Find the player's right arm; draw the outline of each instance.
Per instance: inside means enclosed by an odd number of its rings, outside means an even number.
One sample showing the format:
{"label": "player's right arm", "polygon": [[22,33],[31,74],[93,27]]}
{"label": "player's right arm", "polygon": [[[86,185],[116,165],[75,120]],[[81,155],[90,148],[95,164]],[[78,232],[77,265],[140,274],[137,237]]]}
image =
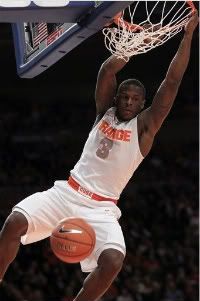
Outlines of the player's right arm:
{"label": "player's right arm", "polygon": [[126,62],[122,59],[118,58],[112,54],[102,65],[99,71],[97,79],[95,94],[96,108],[96,112],[97,116],[101,117],[113,104],[114,98],[115,98],[117,83],[116,79],[116,75],[126,64]]}

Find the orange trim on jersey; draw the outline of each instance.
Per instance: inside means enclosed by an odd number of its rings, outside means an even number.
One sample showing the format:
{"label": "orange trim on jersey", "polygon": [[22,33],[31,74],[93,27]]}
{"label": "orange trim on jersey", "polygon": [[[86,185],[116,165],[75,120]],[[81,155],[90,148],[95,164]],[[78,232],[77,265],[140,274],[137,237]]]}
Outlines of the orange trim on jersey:
{"label": "orange trim on jersey", "polygon": [[116,204],[117,204],[117,200],[112,199],[103,197],[94,193],[91,192],[85,188],[79,185],[79,183],[77,182],[70,176],[68,180],[68,184],[75,190],[81,194],[85,196],[90,198],[91,199],[98,201],[111,201],[115,203]]}
{"label": "orange trim on jersey", "polygon": [[119,130],[110,126],[109,123],[104,120],[103,119],[99,127],[100,132],[101,131],[109,138],[113,140],[123,141],[128,142],[130,142],[131,135],[132,131],[128,130],[122,130],[124,129]]}

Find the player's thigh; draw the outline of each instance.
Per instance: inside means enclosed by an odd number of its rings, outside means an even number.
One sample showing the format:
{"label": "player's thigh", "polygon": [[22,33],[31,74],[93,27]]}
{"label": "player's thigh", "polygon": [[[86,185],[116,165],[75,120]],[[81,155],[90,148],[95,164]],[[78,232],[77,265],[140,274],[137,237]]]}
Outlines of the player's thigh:
{"label": "player's thigh", "polygon": [[26,244],[41,240],[51,235],[52,230],[57,224],[61,220],[66,217],[73,216],[74,212],[73,208],[73,204],[69,204],[69,201],[66,199],[62,199],[53,187],[46,191],[36,193],[26,198],[16,205],[14,206],[13,211],[22,213],[28,221],[28,228],[26,233],[21,240],[23,244]]}
{"label": "player's thigh", "polygon": [[98,260],[100,256],[105,250],[110,249],[116,250],[121,253],[124,259],[126,253],[126,249],[123,232],[117,218],[116,213],[116,207],[104,207],[106,208],[101,207],[94,210],[87,209],[83,210],[86,211],[84,215],[85,220],[92,226],[95,231],[96,235],[96,242],[94,250],[90,256],[83,261],[81,263],[82,270],[85,272],[91,272],[98,264]]}

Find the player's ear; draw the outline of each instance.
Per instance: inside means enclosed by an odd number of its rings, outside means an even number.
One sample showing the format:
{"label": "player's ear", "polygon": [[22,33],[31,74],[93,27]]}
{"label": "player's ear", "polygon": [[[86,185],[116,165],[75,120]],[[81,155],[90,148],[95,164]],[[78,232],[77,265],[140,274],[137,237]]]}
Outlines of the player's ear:
{"label": "player's ear", "polygon": [[117,103],[117,95],[116,95],[113,100],[114,105],[118,104]]}
{"label": "player's ear", "polygon": [[144,99],[141,104],[140,107],[142,109],[143,109],[145,104],[146,100]]}

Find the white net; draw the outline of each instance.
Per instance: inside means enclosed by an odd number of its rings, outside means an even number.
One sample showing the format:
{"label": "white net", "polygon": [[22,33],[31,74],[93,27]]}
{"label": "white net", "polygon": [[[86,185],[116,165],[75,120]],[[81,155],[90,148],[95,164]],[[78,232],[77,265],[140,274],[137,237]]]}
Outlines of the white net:
{"label": "white net", "polygon": [[133,4],[115,18],[113,22],[117,23],[117,27],[108,27],[103,29],[105,45],[110,52],[116,56],[125,60],[128,61],[131,56],[144,53],[163,44],[175,35],[182,30],[182,29],[188,22],[192,9],[194,9],[192,2],[186,1],[134,1]]}

